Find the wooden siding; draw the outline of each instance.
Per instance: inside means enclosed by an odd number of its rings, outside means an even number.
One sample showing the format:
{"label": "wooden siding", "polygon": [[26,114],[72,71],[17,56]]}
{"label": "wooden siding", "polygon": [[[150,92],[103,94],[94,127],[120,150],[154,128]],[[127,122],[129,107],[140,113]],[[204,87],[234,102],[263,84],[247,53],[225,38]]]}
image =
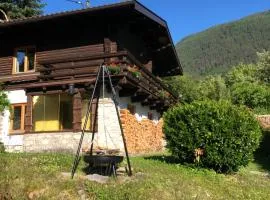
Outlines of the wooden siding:
{"label": "wooden siding", "polygon": [[10,56],[8,57],[0,57],[0,76],[10,75],[12,74],[13,58],[14,57]]}
{"label": "wooden siding", "polygon": [[64,57],[75,58],[83,57],[88,56],[100,54],[104,52],[104,45],[102,44],[98,44],[96,45],[89,45],[85,46],[77,47],[62,49],[52,50],[37,52],[36,56],[37,58],[37,62],[43,62],[49,60],[51,61],[54,60],[60,59]]}
{"label": "wooden siding", "polygon": [[[29,81],[33,80],[38,80],[38,78],[42,78],[43,74],[44,67],[40,65],[40,63],[53,62],[59,60],[70,60],[67,62],[55,64],[51,67],[51,73],[47,74],[47,78],[55,77],[57,79],[61,79],[61,77],[69,78],[74,77],[79,77],[92,75],[96,74],[98,66],[105,60],[98,57],[92,60],[80,61],[73,62],[72,60],[104,54],[105,50],[104,43],[94,44],[75,47],[69,48],[64,48],[45,50],[40,50],[45,48],[44,47],[36,45],[36,67],[35,71],[38,73],[28,73],[12,74],[13,64],[13,56],[8,53],[9,55],[1,53],[0,56],[0,82],[13,81],[28,81],[25,78],[26,74],[28,78],[30,75],[31,77]],[[117,44],[114,42],[111,43],[113,53],[117,51]]]}

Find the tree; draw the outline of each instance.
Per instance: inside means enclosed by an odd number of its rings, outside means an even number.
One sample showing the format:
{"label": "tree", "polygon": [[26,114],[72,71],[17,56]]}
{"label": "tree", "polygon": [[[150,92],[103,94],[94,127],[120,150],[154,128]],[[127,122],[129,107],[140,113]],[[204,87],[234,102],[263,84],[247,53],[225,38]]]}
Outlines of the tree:
{"label": "tree", "polygon": [[239,83],[237,83],[232,86],[231,90],[232,102],[236,104],[241,104],[253,109],[261,107],[262,108],[269,108],[270,104],[270,88],[265,85],[257,83],[243,82]]}
{"label": "tree", "polygon": [[263,51],[262,53],[258,53],[259,60],[258,64],[259,70],[259,76],[261,80],[262,81],[266,83],[266,84],[270,84],[270,51]]}
{"label": "tree", "polygon": [[42,10],[45,5],[45,4],[41,2],[44,0],[1,0],[0,3],[0,9],[2,9],[7,15],[10,19],[12,19],[28,17],[39,15],[43,13],[43,11]]}
{"label": "tree", "polygon": [[232,68],[225,76],[225,81],[227,85],[228,86],[230,87],[236,83],[245,82],[254,83],[259,81],[258,72],[258,66],[254,64],[244,64],[242,63]]}
{"label": "tree", "polygon": [[199,88],[201,99],[209,99],[218,101],[224,99],[229,99],[229,91],[226,86],[224,79],[220,76],[207,76],[204,80],[200,81]]}
{"label": "tree", "polygon": [[186,75],[182,76],[178,76],[167,78],[166,77],[165,82],[175,94],[179,96],[179,97],[183,103],[190,103],[194,101],[194,100],[198,100],[200,97],[200,96],[198,88],[199,84],[198,85],[199,81],[195,79],[190,76]]}

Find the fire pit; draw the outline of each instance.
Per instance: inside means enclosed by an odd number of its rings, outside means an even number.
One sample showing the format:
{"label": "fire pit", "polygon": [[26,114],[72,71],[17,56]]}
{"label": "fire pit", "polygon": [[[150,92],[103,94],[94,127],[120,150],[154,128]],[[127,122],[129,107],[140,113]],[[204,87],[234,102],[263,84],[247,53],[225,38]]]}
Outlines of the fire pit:
{"label": "fire pit", "polygon": [[95,173],[106,176],[112,176],[110,175],[116,176],[116,169],[118,164],[122,162],[124,158],[123,156],[113,155],[84,155],[83,159],[84,159],[85,162],[89,164],[89,173],[91,174]]}

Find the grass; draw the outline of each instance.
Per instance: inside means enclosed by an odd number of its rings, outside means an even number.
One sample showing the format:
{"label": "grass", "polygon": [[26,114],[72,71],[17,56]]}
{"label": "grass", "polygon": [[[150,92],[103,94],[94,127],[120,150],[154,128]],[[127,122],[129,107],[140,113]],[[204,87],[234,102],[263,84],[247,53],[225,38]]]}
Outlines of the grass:
{"label": "grass", "polygon": [[[41,199],[83,199],[83,195],[88,199],[132,200],[147,199],[171,200],[176,199],[198,199],[202,200],[207,199],[246,199],[257,199],[269,199],[270,195],[270,179],[267,174],[270,166],[269,159],[264,158],[260,158],[261,164],[253,162],[248,166],[241,169],[238,173],[231,175],[218,174],[214,171],[203,169],[196,169],[171,162],[168,156],[161,156],[135,157],[131,158],[132,165],[135,174],[132,179],[126,182],[115,181],[113,180],[109,183],[104,185],[88,181],[78,176],[73,181],[68,177],[64,177],[60,172],[70,172],[73,161],[73,156],[60,154],[11,154],[5,153],[0,155],[0,200],[5,199]],[[84,164],[81,160],[78,170],[78,174],[83,175]]]}

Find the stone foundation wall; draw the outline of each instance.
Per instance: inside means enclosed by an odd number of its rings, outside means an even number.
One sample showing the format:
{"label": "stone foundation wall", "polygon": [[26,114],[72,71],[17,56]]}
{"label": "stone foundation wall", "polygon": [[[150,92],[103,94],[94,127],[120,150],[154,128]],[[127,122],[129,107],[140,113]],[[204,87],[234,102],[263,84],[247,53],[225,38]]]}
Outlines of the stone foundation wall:
{"label": "stone foundation wall", "polygon": [[156,123],[153,121],[148,119],[144,119],[140,121],[137,120],[135,116],[130,113],[127,109],[123,109],[120,111],[121,115],[121,120],[123,125],[124,133],[126,138],[128,150],[129,152],[134,154],[139,153],[147,153],[159,151],[163,149],[164,147],[164,136],[162,130],[163,123],[162,119],[160,120]]}
{"label": "stone foundation wall", "polygon": [[23,146],[21,145],[5,145],[5,151],[7,152],[14,153],[18,153],[23,152]]}
{"label": "stone foundation wall", "polygon": [[[73,153],[77,151],[78,146],[81,135],[81,133],[66,132],[62,133],[45,133],[29,134],[25,134],[23,140],[24,144],[23,145],[23,151],[26,152],[66,152]],[[92,134],[90,133],[85,133],[82,148],[83,149],[85,150],[89,148],[91,141]]]}
{"label": "stone foundation wall", "polygon": [[258,115],[257,118],[261,125],[264,129],[270,129],[270,115]]}

